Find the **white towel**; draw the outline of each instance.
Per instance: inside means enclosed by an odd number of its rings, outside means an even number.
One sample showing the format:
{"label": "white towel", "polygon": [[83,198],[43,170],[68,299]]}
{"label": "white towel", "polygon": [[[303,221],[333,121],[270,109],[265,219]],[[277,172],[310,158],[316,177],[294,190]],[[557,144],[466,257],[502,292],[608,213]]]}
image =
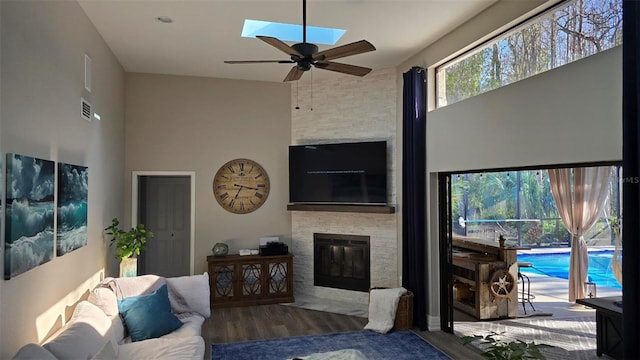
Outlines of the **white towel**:
{"label": "white towel", "polygon": [[381,333],[386,333],[394,327],[395,317],[400,296],[406,293],[407,289],[400,287],[402,288],[382,289],[374,289],[370,291],[369,316],[369,322],[365,325],[364,329],[371,330]]}

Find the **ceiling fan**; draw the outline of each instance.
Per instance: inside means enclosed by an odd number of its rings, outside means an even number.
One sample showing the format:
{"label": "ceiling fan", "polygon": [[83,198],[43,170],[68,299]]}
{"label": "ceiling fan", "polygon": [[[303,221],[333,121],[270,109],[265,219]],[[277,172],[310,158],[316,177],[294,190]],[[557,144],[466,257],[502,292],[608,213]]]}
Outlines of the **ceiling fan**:
{"label": "ceiling fan", "polygon": [[306,0],[303,0],[303,42],[295,44],[290,46],[277,38],[268,36],[255,36],[259,39],[274,47],[290,56],[290,60],[257,60],[225,61],[225,63],[230,64],[269,63],[296,63],[285,78],[284,82],[299,80],[305,72],[311,69],[311,66],[321,69],[357,76],[363,76],[369,73],[373,69],[330,61],[331,60],[363,53],[376,50],[374,46],[366,40],[362,40],[352,43],[332,48],[318,52],[318,46],[314,44],[306,42]]}

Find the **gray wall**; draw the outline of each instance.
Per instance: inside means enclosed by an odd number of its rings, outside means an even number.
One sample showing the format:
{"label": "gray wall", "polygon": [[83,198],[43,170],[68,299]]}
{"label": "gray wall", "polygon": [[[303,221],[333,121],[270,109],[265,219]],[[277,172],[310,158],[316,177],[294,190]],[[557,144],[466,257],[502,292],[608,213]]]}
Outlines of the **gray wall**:
{"label": "gray wall", "polygon": [[[118,62],[76,2],[1,1],[1,63],[0,140],[2,155],[13,153],[87,166],[89,170],[88,217],[88,245],[12,278],[0,281],[0,358],[10,358],[21,345],[42,340],[67,320],[76,302],[104,276],[105,262],[108,257],[107,242],[103,237],[102,230],[113,216],[122,216],[123,203],[124,133],[124,72]],[[102,115],[102,120],[89,122],[80,118],[80,97],[83,93],[90,100],[96,112]],[[91,94],[84,92],[84,53],[93,59],[93,85]]]}
{"label": "gray wall", "polygon": [[[196,192],[195,215],[195,273],[206,271],[206,256],[211,255],[211,249],[216,242],[227,242],[232,254],[243,248],[257,249],[259,237],[275,235],[290,243],[291,232],[290,217],[286,209],[288,198],[288,149],[291,131],[290,84],[177,76],[128,73],[126,79],[126,173],[128,177],[125,184],[126,212],[131,211],[131,171],[194,171]],[[256,161],[264,167],[270,177],[271,189],[267,201],[257,210],[248,214],[233,214],[223,209],[212,195],[212,180],[218,168],[234,158],[247,158]]]}

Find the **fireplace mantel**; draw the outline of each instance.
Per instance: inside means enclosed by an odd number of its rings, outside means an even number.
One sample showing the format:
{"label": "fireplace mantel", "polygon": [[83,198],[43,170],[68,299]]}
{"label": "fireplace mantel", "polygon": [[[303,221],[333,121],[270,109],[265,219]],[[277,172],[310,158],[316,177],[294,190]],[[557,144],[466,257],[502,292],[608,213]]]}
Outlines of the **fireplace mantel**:
{"label": "fireplace mantel", "polygon": [[391,214],[395,213],[395,207],[390,205],[361,205],[351,204],[347,205],[337,204],[287,204],[287,210],[292,211],[314,211],[337,212],[345,212],[368,213],[378,213]]}

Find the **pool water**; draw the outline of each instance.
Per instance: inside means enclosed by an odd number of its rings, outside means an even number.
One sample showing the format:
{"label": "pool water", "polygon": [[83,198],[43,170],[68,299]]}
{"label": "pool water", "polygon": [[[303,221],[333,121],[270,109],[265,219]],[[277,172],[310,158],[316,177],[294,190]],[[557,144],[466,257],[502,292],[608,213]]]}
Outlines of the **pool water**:
{"label": "pool water", "polygon": [[[561,252],[557,253],[522,253],[517,255],[518,262],[529,262],[534,266],[530,268],[521,268],[520,271],[527,273],[534,273],[561,278],[568,279],[569,259],[569,252]],[[618,289],[622,288],[614,276],[612,271],[611,260],[613,256],[613,250],[599,250],[597,251],[589,251],[589,256],[588,278],[599,286],[609,287]]]}

